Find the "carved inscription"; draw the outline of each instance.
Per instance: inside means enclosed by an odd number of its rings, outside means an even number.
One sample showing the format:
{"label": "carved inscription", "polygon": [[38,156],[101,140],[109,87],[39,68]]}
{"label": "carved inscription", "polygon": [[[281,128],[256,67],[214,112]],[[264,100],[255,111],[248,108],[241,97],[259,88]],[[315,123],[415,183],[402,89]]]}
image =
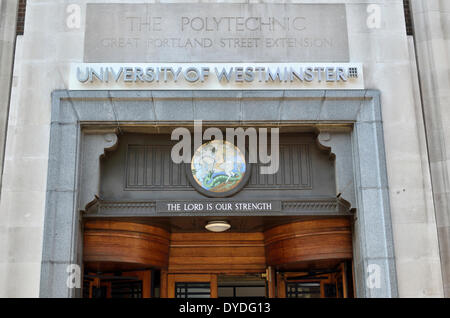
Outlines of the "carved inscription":
{"label": "carved inscription", "polygon": [[87,4],[85,51],[85,62],[271,62],[282,61],[323,62],[327,61],[342,62],[348,61],[348,46],[345,5],[333,4],[202,4]]}

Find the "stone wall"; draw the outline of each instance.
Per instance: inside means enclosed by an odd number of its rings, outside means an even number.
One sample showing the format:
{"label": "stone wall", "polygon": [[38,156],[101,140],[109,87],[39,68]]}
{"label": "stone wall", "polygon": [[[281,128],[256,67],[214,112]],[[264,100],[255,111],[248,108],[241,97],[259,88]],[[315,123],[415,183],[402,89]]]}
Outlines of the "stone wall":
{"label": "stone wall", "polygon": [[422,93],[423,105],[429,151],[432,181],[439,241],[445,297],[450,297],[450,172],[449,166],[450,160],[450,153],[447,149],[450,145],[450,18],[450,1],[442,0],[431,0],[425,1],[411,0],[412,7],[417,55]]}
{"label": "stone wall", "polygon": [[[6,138],[8,119],[8,114],[11,86],[11,81],[13,69],[13,63],[15,43],[17,10],[17,4],[16,0],[0,0],[0,167],[3,168],[4,149]],[[8,253],[9,249],[7,238],[8,238],[8,221],[4,219],[0,221],[0,272],[4,273],[9,261]],[[4,295],[3,287],[7,276],[3,274],[0,277],[0,288],[1,290],[0,295]],[[6,218],[6,213],[2,211],[0,214],[0,218]],[[2,182],[2,175],[3,169],[0,169],[0,187]]]}

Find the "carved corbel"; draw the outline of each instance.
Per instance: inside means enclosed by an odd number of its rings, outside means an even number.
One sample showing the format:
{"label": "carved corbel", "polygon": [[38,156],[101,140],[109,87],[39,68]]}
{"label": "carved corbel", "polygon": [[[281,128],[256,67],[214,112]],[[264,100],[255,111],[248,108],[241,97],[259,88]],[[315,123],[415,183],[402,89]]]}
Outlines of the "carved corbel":
{"label": "carved corbel", "polygon": [[85,131],[82,138],[82,147],[81,170],[79,206],[82,211],[86,210],[97,201],[100,189],[100,159],[104,156],[106,151],[114,150],[117,146],[118,142],[118,137],[115,130],[108,130],[104,131]]}
{"label": "carved corbel", "polygon": [[316,141],[319,148],[320,149],[323,151],[328,152],[330,161],[331,160],[335,160],[335,155],[332,151],[332,148],[330,144],[329,146],[329,143],[332,137],[331,136],[330,132],[326,131],[321,131],[317,136],[317,137]]}
{"label": "carved corbel", "polygon": [[320,149],[324,150],[329,152],[330,160],[334,160],[335,166],[336,190],[336,195],[350,204],[352,208],[356,208],[356,200],[354,178],[351,136],[348,130],[334,129],[328,129],[324,128],[319,130],[316,141]]}

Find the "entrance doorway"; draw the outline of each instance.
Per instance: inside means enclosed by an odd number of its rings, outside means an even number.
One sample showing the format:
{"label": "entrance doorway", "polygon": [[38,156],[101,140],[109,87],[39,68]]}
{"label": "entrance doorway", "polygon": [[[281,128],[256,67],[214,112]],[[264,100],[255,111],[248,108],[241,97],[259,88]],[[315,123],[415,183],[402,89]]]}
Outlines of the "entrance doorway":
{"label": "entrance doorway", "polygon": [[307,272],[272,272],[275,276],[271,279],[270,269],[265,273],[258,273],[242,275],[210,274],[167,274],[167,284],[161,282],[160,272],[154,270],[130,271],[98,273],[87,272],[84,277],[83,298],[158,298],[165,294],[169,298],[216,298],[231,297],[235,298],[244,297],[309,298],[348,298],[353,297],[353,285],[349,262],[344,261],[336,268],[332,269]]}
{"label": "entrance doorway", "polygon": [[306,272],[285,272],[277,273],[277,294],[279,298],[353,298],[353,286],[351,264],[349,261],[344,261],[336,267],[332,269]]}
{"label": "entrance doorway", "polygon": [[208,275],[196,274],[177,274],[173,275],[169,275],[168,282],[168,298],[211,298],[234,297],[267,297],[267,283],[264,275],[260,274],[234,275],[212,274]]}
{"label": "entrance doorway", "polygon": [[154,297],[171,298],[266,297],[273,298],[346,298],[353,297],[353,280],[350,218],[344,217],[332,218],[305,219],[279,224],[258,232],[225,232],[221,233],[199,232],[169,232],[161,226],[112,220],[90,220],[85,223],[84,248],[84,259],[85,275],[83,297],[126,298]]}

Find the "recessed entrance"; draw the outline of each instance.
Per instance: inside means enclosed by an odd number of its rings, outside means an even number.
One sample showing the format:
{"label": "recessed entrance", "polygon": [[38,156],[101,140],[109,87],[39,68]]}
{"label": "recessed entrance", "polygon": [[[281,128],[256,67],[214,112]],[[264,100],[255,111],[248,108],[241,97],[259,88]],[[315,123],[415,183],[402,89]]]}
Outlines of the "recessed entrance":
{"label": "recessed entrance", "polygon": [[[147,297],[179,298],[234,297],[321,298],[319,297],[345,298],[353,296],[351,221],[349,217],[327,217],[329,218],[287,219],[267,218],[260,221],[260,231],[211,233],[206,231],[190,232],[182,232],[174,227],[169,231],[165,229],[163,220],[159,220],[158,226],[119,220],[90,220],[85,222],[84,230],[84,254],[83,258],[85,262],[84,297],[130,297],[134,298]],[[229,223],[233,224],[238,221],[230,217]],[[179,220],[174,220],[174,224],[181,224]],[[257,220],[252,220],[251,224],[257,224]]]}
{"label": "recessed entrance", "polygon": [[280,167],[275,174],[262,174],[260,162],[247,166],[246,155],[241,157],[235,148],[216,140],[202,144],[202,156],[192,159],[193,164],[184,166],[171,160],[173,142],[169,134],[139,133],[128,132],[121,135],[115,149],[105,153],[101,162],[100,195],[88,204],[84,216],[84,242],[83,257],[86,281],[86,297],[162,297],[166,298],[243,297],[349,297],[353,296],[352,262],[352,213],[346,200],[336,196],[335,168],[334,159],[329,150],[317,145],[316,135],[311,132],[296,133],[288,132],[280,134],[279,155]]}
{"label": "recessed entrance", "polygon": [[[294,249],[296,255],[289,255],[289,249],[279,258],[268,245],[265,232],[282,224],[301,222],[294,217],[346,217],[355,212],[353,237],[349,228],[346,251],[336,251],[333,260],[353,260],[356,286],[355,291],[358,297],[395,297],[397,293],[384,149],[379,92],[370,90],[340,91],[325,90],[311,91],[163,91],[109,92],[67,91],[53,91],[44,236],[40,293],[40,297],[79,297],[82,290],[66,286],[67,270],[78,264],[94,274],[105,273],[108,261],[114,273],[118,263],[123,271],[149,269],[161,271],[161,284],[167,283],[166,276],[172,269],[181,274],[186,264],[175,264],[172,257],[172,239],[179,222],[171,217],[187,217],[189,228],[204,228],[204,221],[223,220],[223,216],[232,217],[247,217],[248,223],[256,221],[254,228],[230,218],[232,229],[246,228],[241,232],[258,236],[263,252],[263,263],[249,263],[224,263],[235,274],[244,269],[248,273],[265,273],[269,265],[275,273],[304,271],[301,265],[312,263],[306,268],[328,269],[334,266],[319,266],[314,263],[326,261],[334,250],[307,259],[318,248]],[[153,135],[169,134],[177,127],[192,127],[193,120],[203,116],[205,127],[280,127],[280,174],[269,178],[259,175],[255,164],[247,185],[227,201],[238,203],[271,203],[270,209],[250,211],[234,210],[230,212],[212,213],[168,210],[169,203],[226,200],[205,198],[185,177],[187,169],[171,164],[169,139]],[[93,228],[79,226],[96,219],[140,224],[116,232],[126,235],[118,238],[104,230],[106,237],[111,236],[112,244],[104,244]],[[377,265],[383,278],[380,288],[368,288],[367,264]],[[221,273],[214,263],[198,267],[198,271],[185,273]],[[268,215],[285,219],[280,223],[265,227],[263,219]],[[144,225],[153,226],[148,236],[145,229],[136,234],[136,228]],[[287,246],[288,240],[273,240],[272,246]],[[344,246],[333,238],[328,242],[335,247]],[[167,219],[174,220],[173,226],[166,227]],[[307,241],[299,239],[297,247]]]}

